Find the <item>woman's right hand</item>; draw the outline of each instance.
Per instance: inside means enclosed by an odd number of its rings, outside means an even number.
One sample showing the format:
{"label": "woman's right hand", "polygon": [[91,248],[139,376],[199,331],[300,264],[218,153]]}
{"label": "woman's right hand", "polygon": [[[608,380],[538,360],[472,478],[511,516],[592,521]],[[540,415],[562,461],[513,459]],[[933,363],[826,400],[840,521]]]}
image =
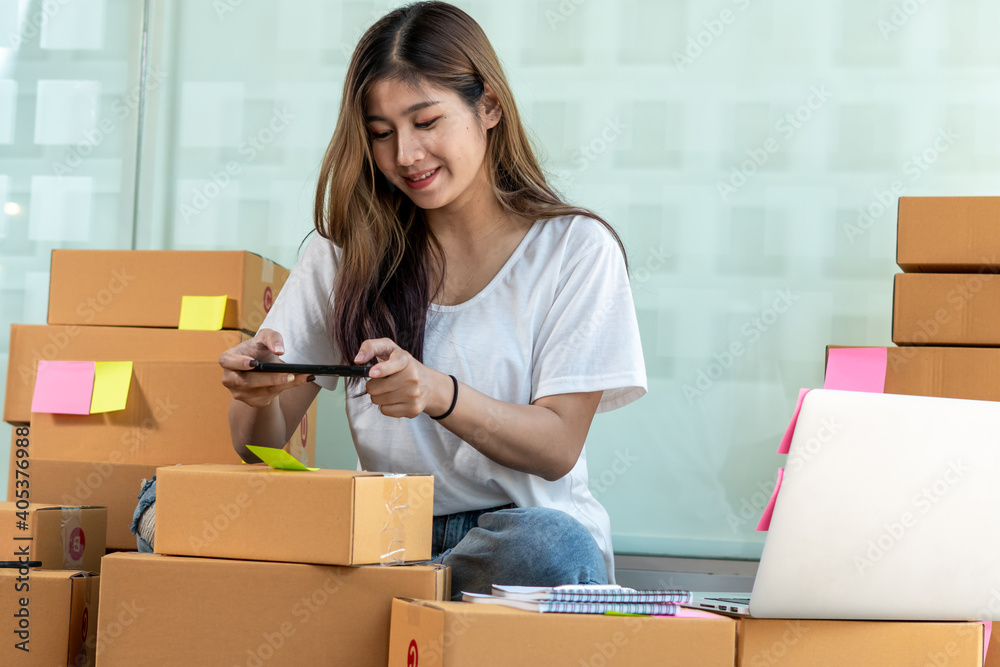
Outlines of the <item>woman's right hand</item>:
{"label": "woman's right hand", "polygon": [[280,362],[280,355],[285,354],[281,335],[277,332],[269,329],[261,329],[253,339],[245,341],[221,354],[218,361],[224,370],[222,382],[232,393],[233,398],[254,407],[263,407],[269,405],[276,396],[282,392],[309,382],[309,376],[301,374],[297,375],[276,373],[248,372],[252,367],[252,361],[265,362]]}

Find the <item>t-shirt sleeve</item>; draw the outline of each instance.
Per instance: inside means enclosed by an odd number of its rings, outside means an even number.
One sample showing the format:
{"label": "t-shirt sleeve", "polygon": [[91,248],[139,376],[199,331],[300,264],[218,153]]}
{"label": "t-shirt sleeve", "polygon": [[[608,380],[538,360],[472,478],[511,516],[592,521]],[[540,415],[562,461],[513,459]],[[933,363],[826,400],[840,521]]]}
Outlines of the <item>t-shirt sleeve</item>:
{"label": "t-shirt sleeve", "polygon": [[604,390],[596,412],[610,411],[635,401],[647,392],[647,381],[636,316],[624,259],[616,241],[602,227],[595,236],[596,247],[588,248],[569,261],[558,281],[551,307],[543,319],[533,356],[532,385],[532,401],[548,395]]}
{"label": "t-shirt sleeve", "polygon": [[[342,358],[333,339],[333,332],[328,326],[330,310],[332,306],[333,285],[339,260],[339,249],[326,239],[314,233],[310,238],[304,251],[278,295],[260,327],[275,330],[282,335],[285,352],[280,359],[287,363],[336,364],[342,363]],[[334,376],[318,376],[315,382],[321,387],[332,390],[336,389],[338,378]]]}

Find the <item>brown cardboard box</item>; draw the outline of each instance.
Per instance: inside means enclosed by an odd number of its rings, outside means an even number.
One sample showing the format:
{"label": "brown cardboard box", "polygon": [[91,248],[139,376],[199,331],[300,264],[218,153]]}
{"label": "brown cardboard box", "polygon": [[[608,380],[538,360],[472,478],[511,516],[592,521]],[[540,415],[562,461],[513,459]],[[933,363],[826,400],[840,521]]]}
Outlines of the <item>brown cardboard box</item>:
{"label": "brown cardboard box", "polygon": [[95,663],[95,647],[98,622],[99,578],[97,574],[77,571],[53,570],[32,570],[26,574],[18,569],[0,569],[0,615],[3,625],[4,642],[0,642],[0,664],[24,667],[66,665],[74,667],[92,667]]}
{"label": "brown cardboard box", "polygon": [[306,472],[275,470],[263,464],[249,465],[196,465],[158,468],[155,552],[165,554],[337,565],[379,564],[381,555],[393,552],[408,562],[430,559],[433,516],[433,476],[411,475],[396,478],[368,472],[325,470]]}
{"label": "brown cardboard box", "polygon": [[[31,413],[32,457],[56,460],[97,461],[159,465],[180,463],[241,462],[232,445],[228,414],[232,396],[220,381],[222,371],[217,362],[154,362],[135,362],[125,410],[89,415],[71,415]],[[295,456],[313,460],[315,455],[316,409],[314,401],[286,445],[286,449]]]}
{"label": "brown cardboard box", "polygon": [[1000,267],[1000,197],[899,197],[897,235],[897,263],[905,272],[949,272],[953,273],[976,272],[982,267]]}
{"label": "brown cardboard box", "polygon": [[10,344],[3,419],[10,423],[29,422],[35,375],[39,360],[112,361],[203,361],[216,362],[222,352],[249,338],[247,334],[236,331],[187,331],[157,328],[15,325],[10,329]]}
{"label": "brown cardboard box", "polygon": [[[143,480],[152,478],[158,466],[123,463],[120,456],[109,462],[91,462],[51,460],[30,456],[30,429],[28,425],[16,425],[12,432],[7,501],[16,500],[17,450],[29,451],[29,456],[24,456],[28,468],[21,471],[19,478],[29,480],[30,500],[34,502],[67,505],[100,505],[108,508],[107,549],[136,549],[136,541],[129,529]],[[317,406],[313,402],[296,431],[284,448],[306,465],[312,465],[315,457],[315,430]]]}
{"label": "brown cardboard box", "polygon": [[1000,279],[992,272],[967,274],[908,273],[896,274],[893,307],[893,342],[899,345],[951,345],[1000,346]]}
{"label": "brown cardboard box", "polygon": [[915,666],[981,667],[983,659],[983,627],[982,623],[948,622],[838,621],[815,620],[739,619],[736,667],[759,667],[777,665],[793,665],[797,667],[842,667],[846,665]]}
{"label": "brown cardboard box", "polygon": [[[979,400],[1000,401],[1000,348],[971,347],[902,346],[886,348],[887,358],[884,393]],[[827,358],[831,348],[850,347],[830,345],[827,349]]]}
{"label": "brown cardboard box", "polygon": [[[382,667],[386,666],[391,603],[393,596],[421,596],[438,600],[449,596],[448,568],[442,566],[420,565],[397,567],[340,567],[202,558],[186,558],[134,553],[114,553],[105,557],[102,578],[102,615],[98,638],[98,657],[101,667],[152,665],[242,665],[259,667],[337,665]],[[117,628],[110,628],[108,611],[130,606],[136,613]]]}
{"label": "brown cardboard box", "polygon": [[137,549],[136,537],[129,530],[143,479],[151,479],[157,466],[119,463],[64,461],[31,458],[30,462],[31,498],[33,502],[64,504],[92,504],[107,507],[107,526],[106,549]]}
{"label": "brown cardboard box", "polygon": [[257,330],[289,274],[288,270],[252,253],[241,251],[187,251],[75,250],[52,250],[48,320],[49,324],[178,328],[182,296],[229,296],[222,328],[243,330],[252,333]]}
{"label": "brown cardboard box", "polygon": [[231,394],[220,382],[222,371],[217,362],[135,362],[125,410],[91,415],[70,415],[31,413],[32,456],[48,459],[146,464],[161,464],[241,461],[232,446],[228,418]]}
{"label": "brown cardboard box", "polygon": [[[48,570],[82,570],[99,573],[101,559],[106,551],[106,540],[108,511],[106,507],[88,506],[67,506],[26,503],[19,506],[14,502],[0,502],[0,548],[6,556],[5,560],[17,560],[22,555],[27,554],[27,560],[42,562],[39,567]],[[29,489],[18,489],[23,493]]]}
{"label": "brown cardboard box", "polygon": [[736,621],[723,616],[708,618],[672,618],[545,613],[530,612],[496,605],[397,599],[393,601],[388,667],[447,667],[473,665],[480,667],[523,665],[557,665],[591,667],[602,665],[655,665],[659,667],[732,667],[735,662]]}

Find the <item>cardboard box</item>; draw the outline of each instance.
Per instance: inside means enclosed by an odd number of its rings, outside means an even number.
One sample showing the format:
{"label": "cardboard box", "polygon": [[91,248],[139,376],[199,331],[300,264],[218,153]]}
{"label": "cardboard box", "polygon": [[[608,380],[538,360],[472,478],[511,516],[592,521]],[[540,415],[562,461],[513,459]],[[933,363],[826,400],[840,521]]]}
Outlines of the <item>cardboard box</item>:
{"label": "cardboard box", "polygon": [[[143,479],[151,479],[157,466],[100,462],[59,461],[31,458],[30,462],[30,497],[33,502],[70,505],[84,504],[99,505],[107,508],[106,549],[137,549],[136,537],[129,530]],[[13,500],[13,487],[8,490],[8,500]]]}
{"label": "cardboard box", "polygon": [[158,468],[155,552],[163,554],[338,565],[379,564],[383,554],[393,553],[408,562],[430,559],[433,516],[433,477],[425,474],[390,478],[378,473],[332,470],[306,472],[275,470],[263,464],[247,465],[196,465]]}
{"label": "cardboard box", "polygon": [[[232,445],[228,414],[232,395],[221,383],[222,370],[216,362],[135,362],[125,410],[89,415],[71,415],[31,413],[32,456],[56,460],[94,461],[151,465],[242,462]],[[294,455],[314,459],[316,410],[315,400],[285,447]]]}
{"label": "cardboard box", "polygon": [[[419,596],[437,600],[449,596],[448,568],[437,565],[418,565],[398,567],[340,567],[202,558],[186,558],[134,553],[116,553],[105,556],[102,578],[102,614],[97,644],[98,663],[103,667],[150,665],[264,665],[268,666],[343,665],[381,667],[386,666],[391,603],[393,596]],[[118,628],[109,628],[109,611],[130,607],[137,612]]]}
{"label": "cardboard box", "polygon": [[905,272],[940,272],[961,273],[978,271],[983,267],[1000,268],[1000,197],[899,197],[897,239],[897,263]]}
{"label": "cardboard box", "polygon": [[794,665],[798,667],[842,667],[846,665],[911,665],[918,667],[937,665],[952,667],[980,667],[983,663],[983,624],[973,622],[918,622],[755,619],[739,619],[736,667],[760,667],[766,665]]}
{"label": "cardboard box", "polygon": [[[0,502],[0,548],[5,555],[5,560],[17,560],[26,552],[30,561],[42,561],[38,569],[55,570],[83,570],[97,573],[100,568],[100,560],[105,555],[108,511],[106,507],[88,506],[64,506],[22,502],[20,506],[15,502]],[[19,493],[27,493],[28,489],[19,489]]]}
{"label": "cardboard box", "polygon": [[[1000,348],[972,347],[903,346],[886,348],[885,393],[980,400],[1000,401]],[[831,348],[851,347],[830,345],[827,349],[827,358]]]}
{"label": "cardboard box", "polygon": [[[0,569],[0,615],[4,640],[0,645],[0,665],[39,666],[69,665],[73,667],[93,667],[95,660],[96,633],[98,624],[99,578],[96,574],[77,571],[47,570],[32,570],[26,574],[18,569]],[[26,612],[27,620],[21,620]]]}
{"label": "cardboard box", "polygon": [[529,612],[496,605],[399,599],[393,601],[388,667],[425,667],[539,665],[593,666],[598,665],[655,665],[659,667],[732,667],[735,662],[736,621],[723,616],[708,618],[676,618],[543,613]]}
{"label": "cardboard box", "polygon": [[[30,426],[17,424],[13,430],[9,466],[7,501],[15,501],[18,449],[27,451],[27,468],[21,470],[19,478],[29,480],[30,500],[34,502],[67,505],[100,505],[108,508],[107,549],[136,549],[136,539],[129,529],[143,480],[153,478],[157,465],[123,463],[121,460],[88,462],[41,459],[30,454]],[[285,448],[294,456],[307,465],[313,465],[315,454],[315,431],[317,407],[314,401]]]}
{"label": "cardboard box", "polygon": [[255,254],[243,251],[66,250],[52,250],[48,319],[48,324],[178,328],[182,296],[228,296],[223,328],[256,332],[289,274],[288,270]]}
{"label": "cardboard box", "polygon": [[990,346],[1000,345],[1000,279],[994,272],[964,274],[918,273],[896,274],[893,309],[893,342],[899,345]]}
{"label": "cardboard box", "polygon": [[10,423],[29,422],[35,375],[39,360],[110,361],[196,361],[217,362],[220,354],[249,338],[248,334],[236,331],[184,331],[172,329],[121,327],[49,326],[13,324],[10,330],[10,344],[3,419]]}
{"label": "cardboard box", "polygon": [[32,455],[46,459],[146,464],[161,464],[215,462],[241,462],[232,446],[228,418],[231,394],[221,383],[222,368],[216,362],[135,362],[125,410],[89,415],[31,414]]}

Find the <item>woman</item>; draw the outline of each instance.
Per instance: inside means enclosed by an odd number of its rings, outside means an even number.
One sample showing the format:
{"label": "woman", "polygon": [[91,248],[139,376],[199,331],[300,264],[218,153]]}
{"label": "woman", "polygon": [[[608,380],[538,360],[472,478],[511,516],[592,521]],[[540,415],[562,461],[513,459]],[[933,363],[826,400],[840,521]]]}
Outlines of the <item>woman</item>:
{"label": "woman", "polygon": [[373,25],[361,39],[350,61],[337,125],[322,164],[314,211],[316,231],[255,338],[222,354],[223,380],[234,396],[229,415],[234,446],[245,461],[257,461],[245,443],[282,447],[321,388],[335,389],[337,378],[247,373],[255,361],[373,364],[368,381],[348,380],[347,415],[362,468],[372,471],[435,474],[434,560],[451,566],[455,596],[464,591],[488,592],[492,584],[551,585],[613,581],[609,516],[590,493],[583,446],[594,412],[617,408],[644,395],[646,380],[623,248],[612,228],[593,213],[564,204],[548,186],[534,156],[498,58],[479,25],[461,10],[441,2],[424,2],[394,10]]}

